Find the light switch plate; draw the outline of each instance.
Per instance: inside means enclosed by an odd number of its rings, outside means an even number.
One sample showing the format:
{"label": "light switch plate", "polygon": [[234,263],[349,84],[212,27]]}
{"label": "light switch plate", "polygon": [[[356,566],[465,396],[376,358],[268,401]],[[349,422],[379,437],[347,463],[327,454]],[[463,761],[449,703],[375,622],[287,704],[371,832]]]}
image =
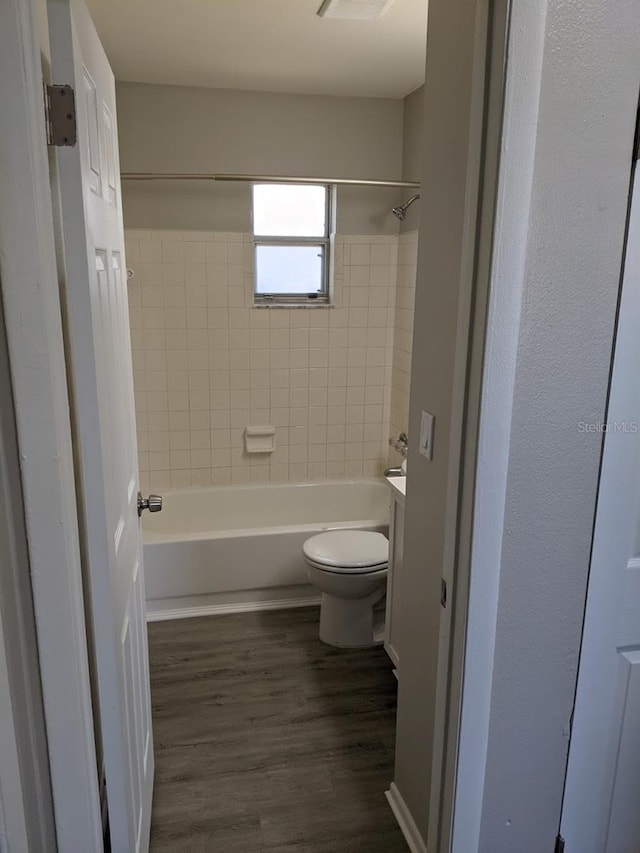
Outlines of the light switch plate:
{"label": "light switch plate", "polygon": [[434,415],[426,411],[422,411],[419,444],[419,453],[429,460],[432,460],[433,452],[433,447]]}

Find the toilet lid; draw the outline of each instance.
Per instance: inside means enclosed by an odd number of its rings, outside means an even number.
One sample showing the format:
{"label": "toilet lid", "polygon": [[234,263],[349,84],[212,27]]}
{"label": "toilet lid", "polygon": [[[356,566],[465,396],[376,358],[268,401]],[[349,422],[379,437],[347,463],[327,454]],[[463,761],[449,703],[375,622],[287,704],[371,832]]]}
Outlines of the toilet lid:
{"label": "toilet lid", "polygon": [[358,569],[379,567],[387,564],[389,544],[387,539],[383,534],[371,531],[344,530],[321,533],[310,538],[303,544],[303,551],[306,557],[314,563],[329,567],[335,571],[346,571]]}

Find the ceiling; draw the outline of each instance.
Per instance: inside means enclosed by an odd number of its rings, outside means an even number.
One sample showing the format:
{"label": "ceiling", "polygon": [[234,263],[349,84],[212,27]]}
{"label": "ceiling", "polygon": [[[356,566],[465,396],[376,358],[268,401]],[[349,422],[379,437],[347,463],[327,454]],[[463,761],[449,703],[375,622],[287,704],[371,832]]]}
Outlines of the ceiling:
{"label": "ceiling", "polygon": [[316,14],[321,0],[86,0],[118,81],[127,81],[278,92],[401,98],[424,82],[427,0],[396,0],[378,21],[354,21],[320,18]]}

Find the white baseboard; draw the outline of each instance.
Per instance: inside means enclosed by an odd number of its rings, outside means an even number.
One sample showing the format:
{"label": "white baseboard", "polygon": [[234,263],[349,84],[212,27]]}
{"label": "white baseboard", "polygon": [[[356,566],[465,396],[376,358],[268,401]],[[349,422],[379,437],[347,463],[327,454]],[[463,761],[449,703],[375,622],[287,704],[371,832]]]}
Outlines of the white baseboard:
{"label": "white baseboard", "polygon": [[221,604],[211,604],[202,606],[170,607],[161,610],[157,610],[147,613],[147,621],[151,622],[214,615],[219,615],[246,612],[277,610],[316,606],[320,606],[321,596],[307,597],[251,601]]}
{"label": "white baseboard", "polygon": [[427,847],[403,798],[394,782],[392,782],[388,791],[384,792],[386,797],[407,843],[411,853],[427,853]]}

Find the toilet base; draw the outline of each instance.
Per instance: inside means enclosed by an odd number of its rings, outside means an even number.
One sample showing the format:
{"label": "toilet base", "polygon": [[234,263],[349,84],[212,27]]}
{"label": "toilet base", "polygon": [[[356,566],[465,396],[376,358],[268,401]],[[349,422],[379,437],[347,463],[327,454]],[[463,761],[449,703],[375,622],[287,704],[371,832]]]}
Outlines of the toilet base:
{"label": "toilet base", "polygon": [[319,635],[320,640],[326,644],[341,648],[368,648],[382,645],[384,638],[384,610],[378,610],[374,607],[384,597],[387,585],[383,583],[378,589],[362,599],[345,599],[323,592],[321,604]]}

